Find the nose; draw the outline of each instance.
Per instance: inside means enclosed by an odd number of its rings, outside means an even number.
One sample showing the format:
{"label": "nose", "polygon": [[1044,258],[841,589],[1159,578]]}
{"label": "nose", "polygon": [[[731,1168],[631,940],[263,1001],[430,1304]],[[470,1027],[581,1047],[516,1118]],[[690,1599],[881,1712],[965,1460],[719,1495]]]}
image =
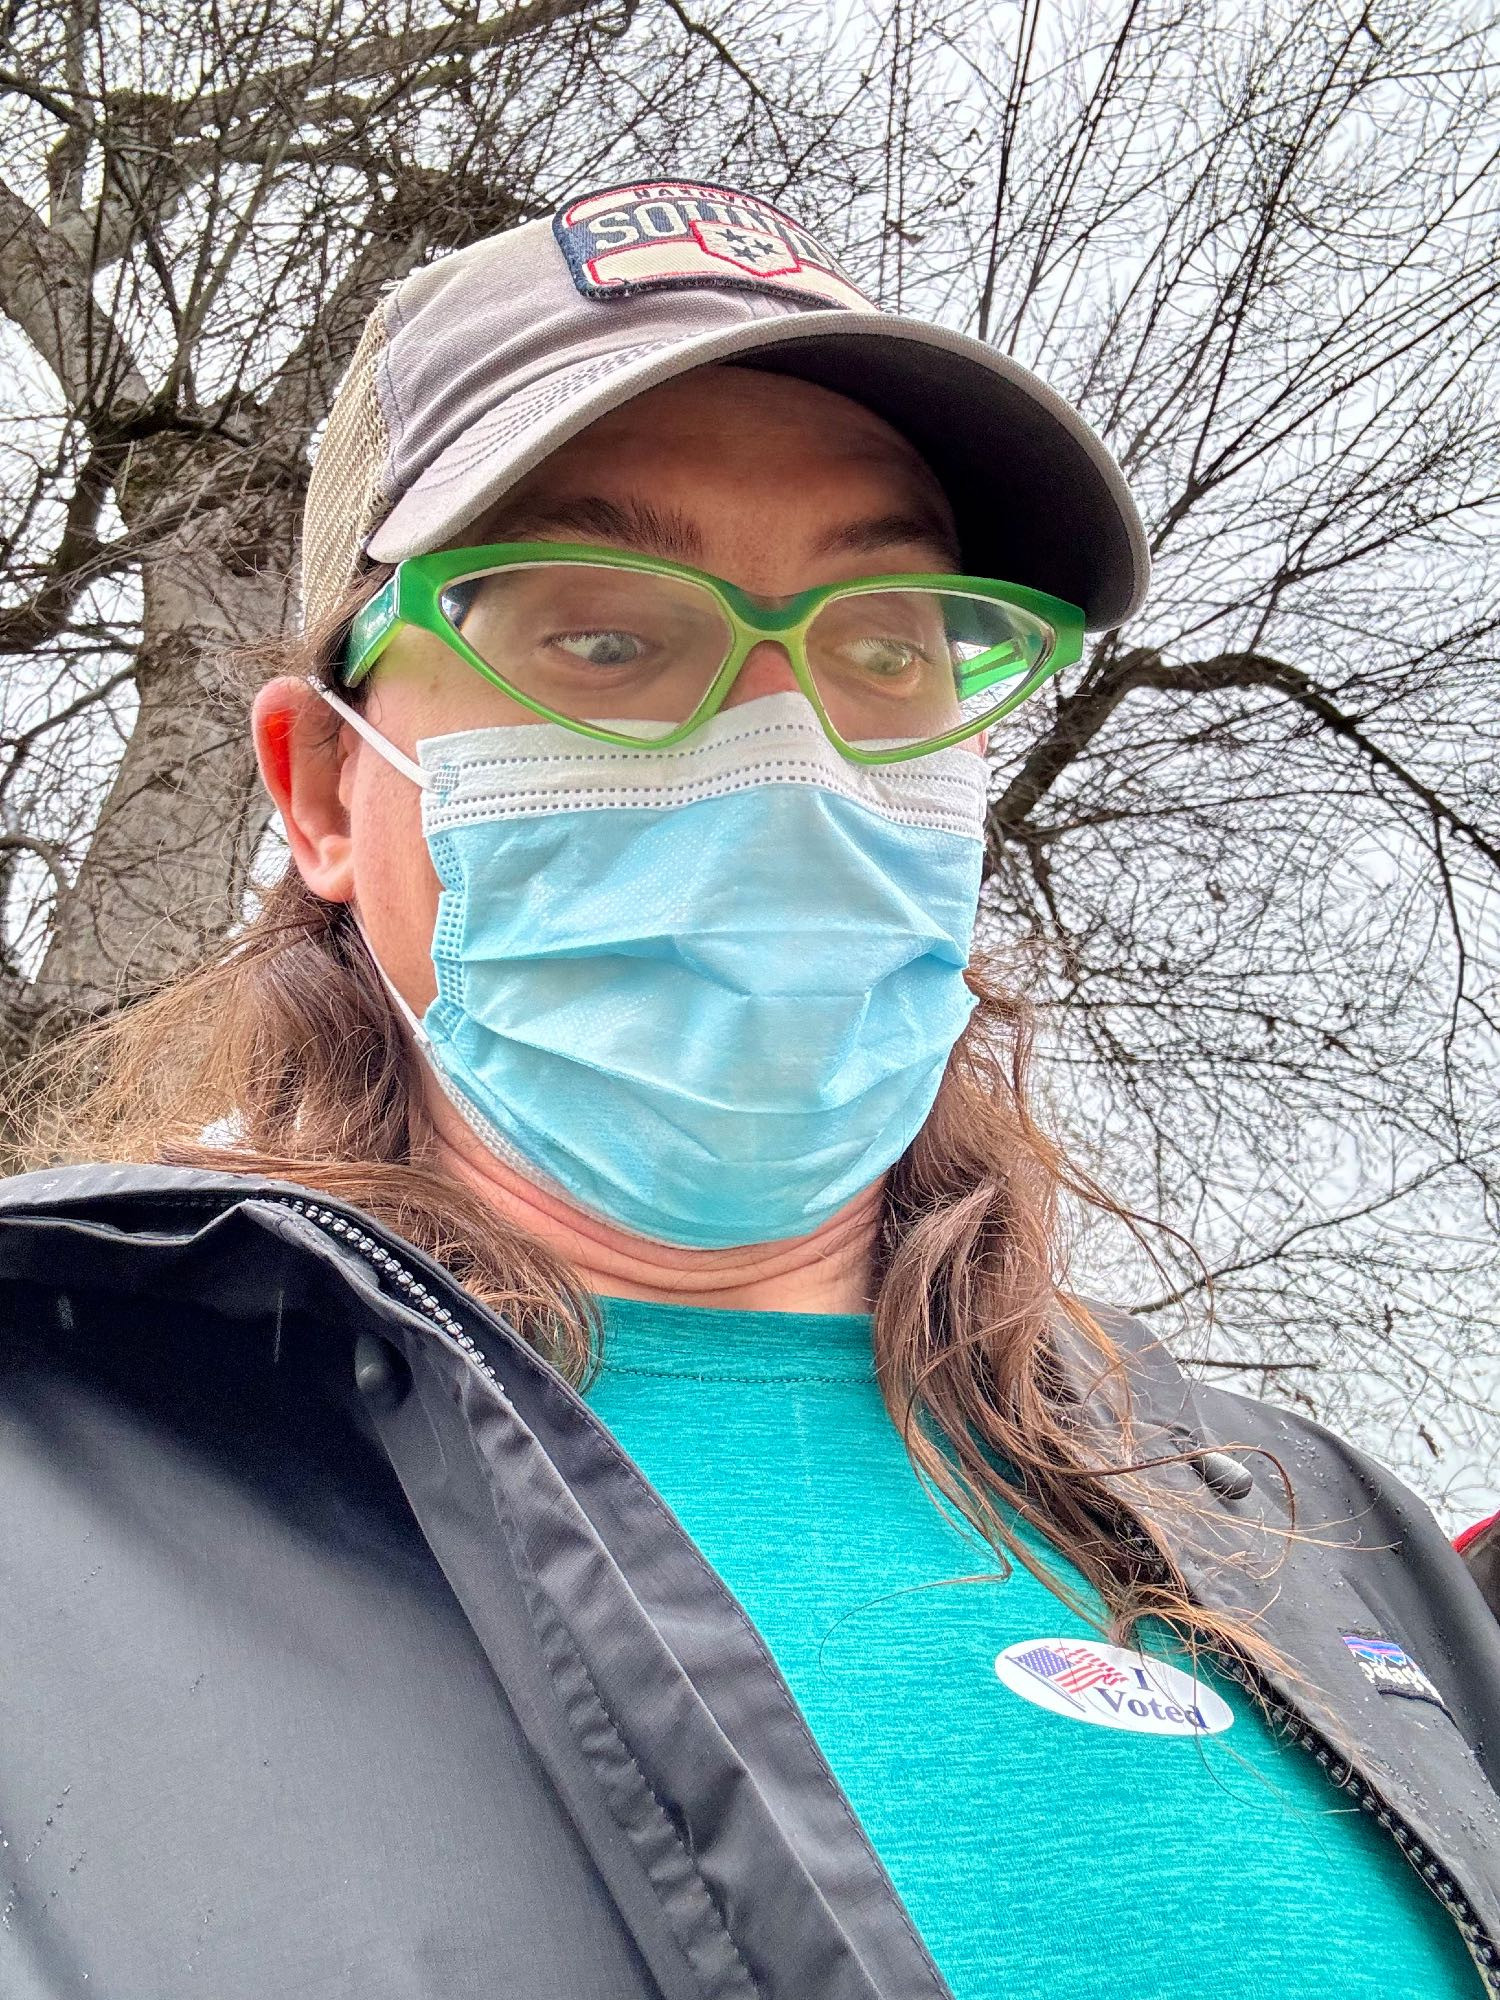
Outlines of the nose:
{"label": "nose", "polygon": [[732,706],[772,694],[797,690],[797,683],[792,673],[788,655],[782,646],[772,641],[761,641],[754,646],[747,656],[727,696],[725,706]]}

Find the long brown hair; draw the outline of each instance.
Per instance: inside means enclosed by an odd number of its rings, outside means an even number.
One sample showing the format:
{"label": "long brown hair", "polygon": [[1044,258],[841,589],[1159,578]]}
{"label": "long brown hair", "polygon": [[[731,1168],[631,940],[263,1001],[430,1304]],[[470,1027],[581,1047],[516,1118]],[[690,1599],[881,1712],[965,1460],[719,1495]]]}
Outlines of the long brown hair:
{"label": "long brown hair", "polygon": [[[1014,1532],[1011,1510],[1033,1523],[1103,1596],[1119,1639],[1153,1613],[1192,1641],[1269,1660],[1276,1657],[1247,1621],[1194,1606],[1172,1550],[1186,1526],[1158,1520],[1137,1463],[1124,1365],[1107,1333],[1067,1284],[1061,1215],[1066,1197],[1134,1226],[1130,1217],[1043,1132],[1030,1107],[1033,1011],[990,971],[970,972],[978,1004],[950,1060],[932,1115],[888,1177],[878,1245],[873,1344],[881,1388],[920,1478],[968,1519],[1002,1560],[1019,1560],[1078,1610],[1075,1597]],[[11,1098],[23,1163],[153,1160],[299,1182],[363,1210],[433,1256],[574,1382],[585,1386],[601,1351],[598,1317],[582,1280],[554,1251],[509,1222],[440,1165],[424,1113],[419,1061],[346,907],[316,898],[290,864],[247,925],[165,990],[55,1045],[29,1064]],[[246,657],[256,676],[289,670],[324,678],[349,619],[390,572],[380,569],[306,640],[280,641]],[[1120,1415],[1107,1434],[1085,1416],[1055,1362],[1060,1335],[1081,1352]]]}

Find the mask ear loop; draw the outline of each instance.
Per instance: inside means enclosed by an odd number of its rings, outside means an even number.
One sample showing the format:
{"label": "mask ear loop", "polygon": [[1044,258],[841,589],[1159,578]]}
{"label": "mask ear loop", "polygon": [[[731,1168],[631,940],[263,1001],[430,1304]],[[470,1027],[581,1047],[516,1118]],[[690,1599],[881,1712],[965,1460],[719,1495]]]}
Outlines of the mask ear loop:
{"label": "mask ear loop", "polygon": [[433,780],[430,773],[376,730],[363,715],[322,683],[310,679],[308,685],[393,768],[423,790],[431,788]]}
{"label": "mask ear loop", "polygon": [[[422,767],[382,736],[363,715],[321,683],[310,679],[308,683],[387,763],[422,789],[430,788],[433,779]],[[386,991],[420,1048],[427,1049],[428,1036],[421,1020],[395,986],[380,961],[356,908],[351,904],[347,907],[375,971]]]}
{"label": "mask ear loop", "polygon": [[349,907],[352,920],[377,975],[389,998],[404,1022],[421,1053],[427,1054],[430,1048],[430,1039],[423,1022],[396,987],[381,963],[360,917],[351,903]]}

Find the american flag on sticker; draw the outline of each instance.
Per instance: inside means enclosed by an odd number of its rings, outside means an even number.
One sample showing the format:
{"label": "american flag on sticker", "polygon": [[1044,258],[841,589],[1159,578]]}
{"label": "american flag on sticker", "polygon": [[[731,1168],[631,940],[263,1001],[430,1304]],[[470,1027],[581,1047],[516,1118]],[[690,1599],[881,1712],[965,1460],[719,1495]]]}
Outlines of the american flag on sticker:
{"label": "american flag on sticker", "polygon": [[1083,1707],[1077,1697],[1094,1686],[1107,1687],[1124,1684],[1126,1677],[1122,1672],[1087,1646],[1080,1644],[1057,1643],[1037,1645],[1011,1656],[1017,1664],[1047,1685],[1073,1700],[1076,1706]]}

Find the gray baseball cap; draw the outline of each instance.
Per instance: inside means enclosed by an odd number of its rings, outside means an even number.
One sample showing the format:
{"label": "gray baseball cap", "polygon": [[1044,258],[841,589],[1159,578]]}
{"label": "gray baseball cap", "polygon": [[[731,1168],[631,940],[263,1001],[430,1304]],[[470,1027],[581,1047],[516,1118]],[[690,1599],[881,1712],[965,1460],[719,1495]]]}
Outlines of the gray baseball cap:
{"label": "gray baseball cap", "polygon": [[386,563],[448,545],[547,455],[594,420],[653,386],[712,362],[754,366],[821,384],[865,405],[903,434],[928,463],[953,505],[966,569],[1047,591],[1083,608],[1090,629],[1113,628],[1138,607],[1148,587],[1149,555],[1143,526],[1118,466],[1081,416],[1031,372],[977,340],[930,323],[878,310],[858,289],[828,250],[780,208],[753,194],[664,178],[620,185],[573,199],[555,215],[483,240],[413,272],[378,302],[335,400],[311,476],[302,541],[304,619],[311,625],[336,606],[369,560]]}

